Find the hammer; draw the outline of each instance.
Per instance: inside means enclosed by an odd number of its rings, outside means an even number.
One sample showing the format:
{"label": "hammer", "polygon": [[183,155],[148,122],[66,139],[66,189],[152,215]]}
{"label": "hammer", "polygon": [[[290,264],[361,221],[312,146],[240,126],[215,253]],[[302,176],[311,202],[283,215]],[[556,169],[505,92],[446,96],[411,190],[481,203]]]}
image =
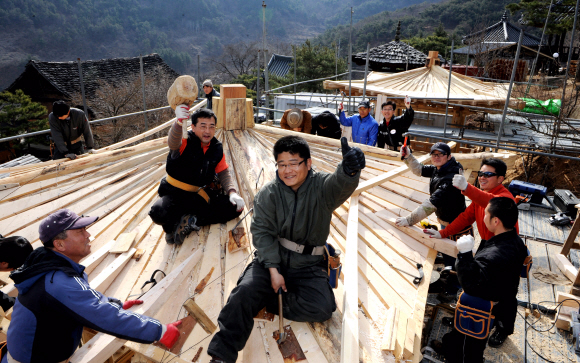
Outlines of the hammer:
{"label": "hammer", "polygon": [[415,285],[419,285],[421,282],[424,276],[424,273],[422,269],[422,264],[416,263],[419,275],[419,276],[414,275],[408,272],[398,268],[391,264],[389,264],[389,266],[401,272],[413,277],[414,278],[413,282]]}
{"label": "hammer", "polygon": [[278,344],[282,344],[286,339],[287,335],[284,330],[283,323],[283,315],[282,294],[282,290],[280,287],[278,291],[279,312],[279,338],[277,341]]}

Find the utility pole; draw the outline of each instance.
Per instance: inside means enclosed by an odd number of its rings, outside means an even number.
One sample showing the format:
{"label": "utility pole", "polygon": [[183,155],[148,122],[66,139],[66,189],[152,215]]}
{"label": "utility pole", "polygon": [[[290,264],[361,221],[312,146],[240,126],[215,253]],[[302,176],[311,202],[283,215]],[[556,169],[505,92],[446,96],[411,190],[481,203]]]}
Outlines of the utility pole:
{"label": "utility pole", "polygon": [[266,46],[266,5],[264,0],[262,4],[263,14],[263,42],[264,64],[264,72],[265,84],[264,88],[265,98],[265,107],[269,107],[269,102],[267,92],[269,88],[268,64],[268,60]]}
{"label": "utility pole", "polygon": [[350,112],[351,95],[352,73],[352,21],[353,7],[351,7],[350,21],[349,42],[348,66],[349,76],[349,99],[347,111]]}
{"label": "utility pole", "polygon": [[297,94],[297,84],[296,86],[297,81],[296,77],[297,57],[297,50],[296,46],[293,46],[294,54],[294,107],[296,107],[297,101],[296,92]]}
{"label": "utility pole", "polygon": [[[202,82],[200,78],[200,55],[198,52],[197,59],[197,77],[198,89],[198,93],[202,91]],[[198,95],[199,97],[199,94]]]}

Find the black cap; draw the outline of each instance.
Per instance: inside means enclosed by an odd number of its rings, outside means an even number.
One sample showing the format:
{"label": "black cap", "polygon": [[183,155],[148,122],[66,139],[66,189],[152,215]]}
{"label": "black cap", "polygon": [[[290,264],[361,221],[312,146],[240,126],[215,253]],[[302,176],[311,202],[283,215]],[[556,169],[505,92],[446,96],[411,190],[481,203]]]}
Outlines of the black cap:
{"label": "black cap", "polygon": [[358,107],[361,107],[370,108],[370,104],[369,101],[363,100],[358,104]]}
{"label": "black cap", "polygon": [[431,154],[435,151],[439,151],[444,154],[449,155],[451,154],[451,150],[449,146],[445,143],[441,142],[437,142],[431,147],[430,154]]}

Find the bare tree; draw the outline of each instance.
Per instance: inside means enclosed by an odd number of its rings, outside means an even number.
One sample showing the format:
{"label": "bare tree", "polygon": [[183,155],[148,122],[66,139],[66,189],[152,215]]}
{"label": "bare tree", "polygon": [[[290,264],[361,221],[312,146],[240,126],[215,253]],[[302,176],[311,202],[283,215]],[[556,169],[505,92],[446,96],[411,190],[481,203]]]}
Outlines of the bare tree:
{"label": "bare tree", "polygon": [[230,44],[224,47],[224,50],[217,60],[212,60],[215,66],[216,71],[224,74],[232,78],[236,78],[240,75],[244,74],[248,74],[254,70],[257,66],[257,58],[259,46],[259,42],[252,42],[248,43],[242,43]]}

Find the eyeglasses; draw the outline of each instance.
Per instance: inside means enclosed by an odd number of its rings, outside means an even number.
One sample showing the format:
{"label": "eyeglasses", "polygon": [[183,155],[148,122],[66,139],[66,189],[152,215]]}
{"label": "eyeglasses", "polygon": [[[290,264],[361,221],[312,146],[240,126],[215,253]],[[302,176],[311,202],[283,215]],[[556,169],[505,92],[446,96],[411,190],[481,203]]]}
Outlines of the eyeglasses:
{"label": "eyeglasses", "polygon": [[498,174],[493,172],[485,171],[487,172],[478,171],[478,177],[482,177],[489,178],[495,176],[499,175]]}
{"label": "eyeglasses", "polygon": [[276,165],[278,170],[281,171],[287,168],[291,170],[297,170],[300,165],[306,161],[306,159],[305,159],[300,162],[296,163],[291,163],[287,165],[281,164],[276,163],[275,166]]}
{"label": "eyeglasses", "polygon": [[383,111],[393,111],[393,109],[391,108],[385,108],[387,109],[383,109]]}
{"label": "eyeglasses", "polygon": [[448,154],[438,153],[433,153],[432,152],[431,157],[435,157],[437,158],[446,156]]}
{"label": "eyeglasses", "polygon": [[204,131],[211,130],[215,130],[215,125],[208,125],[210,126],[203,124],[196,127]]}

